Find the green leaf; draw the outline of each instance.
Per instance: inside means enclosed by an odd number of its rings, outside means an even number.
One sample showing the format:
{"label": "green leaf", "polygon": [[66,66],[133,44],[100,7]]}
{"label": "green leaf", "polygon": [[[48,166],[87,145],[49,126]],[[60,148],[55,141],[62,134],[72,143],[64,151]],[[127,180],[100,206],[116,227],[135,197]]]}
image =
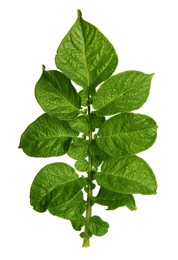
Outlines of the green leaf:
{"label": "green leaf", "polygon": [[67,121],[62,121],[55,117],[47,114],[43,114],[27,127],[21,137],[19,148],[22,148],[25,153],[30,156],[37,157],[42,157],[59,156],[64,154],[68,151],[72,138],[73,137],[78,136],[78,132],[71,129]]}
{"label": "green leaf", "polygon": [[87,160],[83,159],[84,160],[80,160],[76,161],[75,166],[75,167],[78,171],[85,172],[88,170],[88,166],[89,164]]}
{"label": "green leaf", "polygon": [[138,109],[145,103],[149,95],[150,89],[151,80],[154,74],[146,74],[142,72],[136,71],[126,71],[113,76],[101,85],[99,89],[93,98],[93,107],[98,110],[95,113],[96,115],[101,116],[113,115],[119,112],[126,112]]}
{"label": "green leaf", "polygon": [[73,138],[73,142],[71,144],[67,154],[72,158],[77,160],[84,159],[88,154],[88,149],[89,143],[88,141],[83,139],[84,138]]}
{"label": "green leaf", "polygon": [[76,218],[82,214],[85,210],[85,203],[83,199],[82,188],[86,186],[86,181],[82,176],[80,179],[74,169],[70,166],[64,163],[52,163],[42,168],[36,176],[32,184],[30,194],[30,202],[34,209],[39,212],[44,212],[48,209],[51,214],[68,219],[72,219]]}
{"label": "green leaf", "polygon": [[73,86],[70,81],[65,75],[58,71],[53,70],[49,71],[47,71],[43,70],[43,72],[39,80],[36,85],[35,90],[35,95],[38,102],[45,112],[49,113],[56,116],[60,119],[70,119],[77,116],[80,112],[81,103],[81,99],[80,97]]}
{"label": "green leaf", "polygon": [[114,158],[116,157],[111,158],[105,162],[103,164],[101,168],[101,173],[95,173],[95,177],[98,184],[106,189],[120,193],[127,194],[139,194],[148,195],[156,193],[157,185],[156,179],[154,174],[152,170],[148,164],[142,159],[134,155],[133,156],[122,158]]}
{"label": "green leaf", "polygon": [[87,91],[81,90],[79,93],[79,94],[81,98],[81,105],[84,106],[88,106],[88,95]]}
{"label": "green leaf", "polygon": [[123,194],[115,192],[108,190],[103,187],[101,187],[98,194],[94,199],[93,202],[101,205],[108,206],[107,210],[113,210],[118,208],[119,207],[126,206],[131,210],[136,210],[135,200],[134,199],[133,195],[127,194]]}
{"label": "green leaf", "polygon": [[104,122],[98,132],[96,141],[98,145],[101,149],[107,153],[112,156],[118,156],[120,157],[138,153],[147,149],[152,146],[156,139],[157,133],[157,127],[156,123],[152,118],[145,115],[130,113],[122,113],[111,118],[105,122]]}
{"label": "green leaf", "polygon": [[103,161],[107,160],[110,156],[104,152],[104,151],[99,148],[96,142],[96,140],[92,140],[94,141],[89,145],[89,154],[91,155],[93,164],[96,166],[99,166]]}
{"label": "green leaf", "polygon": [[87,133],[89,130],[89,121],[88,116],[84,115],[82,115],[80,116],[75,118],[69,121],[68,122],[70,127],[75,130],[83,133]]}
{"label": "green leaf", "polygon": [[90,220],[89,229],[90,232],[96,236],[102,236],[106,234],[108,232],[109,224],[101,219],[99,216],[92,216]]}
{"label": "green leaf", "polygon": [[80,11],[78,11],[78,17],[75,23],[64,38],[58,48],[57,53],[55,58],[56,66],[68,77],[76,83],[86,89],[90,86],[91,90],[91,94],[94,93],[94,88],[102,82],[111,76],[115,69],[117,65],[118,61],[117,55],[112,45],[106,37],[93,25],[82,19],[82,15]]}
{"label": "green leaf", "polygon": [[90,114],[90,119],[91,127],[94,131],[95,128],[98,128],[104,123],[105,119],[105,117],[99,117],[93,113]]}
{"label": "green leaf", "polygon": [[76,231],[80,231],[81,229],[85,224],[85,218],[82,216],[78,218],[71,221],[71,223],[73,227]]}

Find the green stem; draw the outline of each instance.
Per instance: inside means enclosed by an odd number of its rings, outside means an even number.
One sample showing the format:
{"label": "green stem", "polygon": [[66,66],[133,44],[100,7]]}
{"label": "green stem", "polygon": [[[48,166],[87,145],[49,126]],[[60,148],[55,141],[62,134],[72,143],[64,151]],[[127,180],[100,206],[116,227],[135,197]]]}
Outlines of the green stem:
{"label": "green stem", "polygon": [[[90,245],[90,241],[89,226],[90,220],[92,213],[92,179],[91,175],[92,171],[92,159],[90,155],[88,157],[89,168],[87,173],[88,175],[88,183],[87,200],[86,218],[84,234],[83,245],[81,246],[85,247],[89,247]],[[93,139],[92,134],[91,124],[90,122],[89,139],[89,141],[90,145]],[[89,121],[90,119],[90,113],[91,113],[90,109],[90,105],[88,105],[88,111]]]}

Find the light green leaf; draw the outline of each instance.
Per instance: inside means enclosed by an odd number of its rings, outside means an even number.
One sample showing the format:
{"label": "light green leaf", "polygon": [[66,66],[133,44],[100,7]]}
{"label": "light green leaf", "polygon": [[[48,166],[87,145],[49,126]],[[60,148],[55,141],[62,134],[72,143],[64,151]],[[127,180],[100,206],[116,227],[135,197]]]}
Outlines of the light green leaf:
{"label": "light green leaf", "polygon": [[72,137],[78,136],[78,132],[71,129],[67,121],[62,121],[55,117],[47,114],[43,114],[27,127],[21,137],[19,148],[22,148],[25,153],[30,156],[35,157],[44,157],[59,156],[64,154],[68,151]]}
{"label": "light green leaf", "polygon": [[126,206],[131,210],[136,210],[135,200],[134,199],[133,195],[127,194],[123,194],[116,192],[114,192],[104,188],[105,187],[101,187],[98,194],[94,199],[94,203],[100,204],[101,205],[108,206],[107,210],[113,210],[118,208],[119,207]]}
{"label": "light green leaf", "polygon": [[64,38],[58,48],[57,53],[55,58],[56,66],[68,77],[76,83],[86,89],[90,86],[91,90],[91,94],[94,93],[94,88],[102,82],[111,76],[115,69],[117,65],[118,61],[117,55],[112,45],[106,37],[93,25],[84,20],[80,11],[78,11],[78,17],[75,23]]}
{"label": "light green leaf", "polygon": [[86,91],[82,90],[79,92],[79,94],[81,98],[81,105],[84,106],[88,106],[88,92],[85,90]]}
{"label": "light green leaf", "polygon": [[104,151],[99,148],[95,140],[93,140],[93,141],[89,146],[89,154],[91,155],[93,164],[96,166],[99,166],[103,161],[107,160],[110,156],[104,152]]}
{"label": "light green leaf", "polygon": [[111,115],[115,114],[119,112],[128,112],[140,108],[146,101],[148,97],[150,91],[150,87],[151,81],[153,74],[146,74],[142,72],[136,71],[126,71],[113,76],[101,85],[99,89],[93,98],[93,107],[96,109],[95,114],[99,116],[104,116]]}
{"label": "light green leaf", "polygon": [[124,113],[117,115],[104,122],[98,132],[96,142],[100,148],[111,156],[116,156],[120,157],[133,154],[138,153],[147,149],[152,146],[155,141],[157,134],[157,126],[155,121],[150,117],[145,115],[130,113]]}
{"label": "light green leaf", "polygon": [[84,159],[88,154],[88,149],[89,143],[88,141],[83,139],[84,138],[73,138],[73,142],[71,144],[67,154],[72,158],[77,160]]}
{"label": "light green leaf", "polygon": [[89,120],[87,115],[81,115],[81,116],[71,119],[73,120],[68,121],[70,127],[75,130],[83,133],[87,133],[89,130]]}
{"label": "light green leaf", "polygon": [[85,218],[82,216],[78,218],[71,221],[71,223],[74,229],[78,231],[82,230],[81,229],[85,224]]}
{"label": "light green leaf", "polygon": [[95,128],[98,128],[104,123],[105,119],[105,117],[99,117],[93,113],[91,113],[90,116],[91,127],[93,131]]}
{"label": "light green leaf", "polygon": [[90,232],[96,236],[102,236],[106,234],[108,232],[109,224],[101,219],[99,216],[92,216],[90,220],[89,229]]}
{"label": "light green leaf", "polygon": [[86,186],[86,181],[83,177],[79,178],[74,169],[70,166],[64,163],[52,163],[42,168],[36,176],[32,184],[30,194],[30,202],[34,209],[39,212],[44,212],[48,209],[52,214],[68,219],[72,219],[76,218],[82,214],[85,210],[85,204],[81,190]]}
{"label": "light green leaf", "polygon": [[53,70],[51,71],[47,71],[43,70],[43,72],[39,80],[36,85],[35,90],[35,95],[38,102],[45,112],[49,113],[56,116],[60,119],[70,119],[77,116],[80,112],[81,103],[81,99],[80,97],[73,86],[70,81],[65,75],[58,71]]}
{"label": "light green leaf", "polygon": [[101,168],[101,173],[96,173],[95,176],[97,183],[107,189],[113,191],[120,193],[127,194],[140,194],[147,195],[156,193],[157,185],[156,179],[154,174],[152,170],[146,162],[142,159],[134,155],[133,156],[121,158],[119,159],[114,157],[104,162]]}
{"label": "light green leaf", "polygon": [[75,167],[78,171],[85,172],[89,169],[88,168],[89,164],[87,160],[83,159],[84,160],[80,160],[76,161],[75,166]]}

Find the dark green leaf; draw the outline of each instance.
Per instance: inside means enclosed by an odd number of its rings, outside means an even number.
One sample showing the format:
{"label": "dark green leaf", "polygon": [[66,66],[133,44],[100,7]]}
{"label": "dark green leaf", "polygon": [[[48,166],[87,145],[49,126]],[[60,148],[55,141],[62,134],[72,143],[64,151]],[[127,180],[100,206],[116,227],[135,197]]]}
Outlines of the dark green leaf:
{"label": "dark green leaf", "polygon": [[90,220],[89,228],[90,232],[96,236],[102,236],[106,234],[108,232],[109,224],[101,219],[100,217],[96,216],[92,216]]}
{"label": "dark green leaf", "polygon": [[64,154],[68,151],[72,137],[78,136],[78,132],[71,129],[67,121],[62,121],[55,117],[47,114],[44,114],[41,116],[28,126],[24,132],[21,137],[19,148],[22,148],[25,153],[30,156],[37,157],[42,157],[59,156]]}
{"label": "dark green leaf", "polygon": [[83,133],[87,133],[89,130],[89,120],[87,115],[82,115],[80,116],[75,118],[69,121],[68,122],[70,127],[75,130]]}
{"label": "dark green leaf", "polygon": [[155,121],[151,118],[145,115],[130,113],[122,113],[111,118],[105,122],[103,124],[99,130],[96,141],[98,145],[101,149],[107,153],[112,156],[118,156],[120,157],[132,154],[138,153],[147,149],[152,146],[155,141],[157,133],[157,126]]}
{"label": "dark green leaf", "polygon": [[35,95],[38,102],[45,112],[52,114],[50,115],[55,115],[60,119],[70,119],[77,116],[80,112],[81,103],[81,99],[80,97],[73,86],[68,78],[63,74],[61,72],[52,70],[53,71],[47,71],[43,70],[43,72],[39,80],[36,85],[35,90]]}
{"label": "dark green leaf", "polygon": [[45,212],[47,209],[54,215],[68,219],[74,219],[81,215],[85,210],[85,203],[83,199],[82,188],[86,186],[86,181],[83,177],[79,178],[74,169],[70,166],[64,163],[53,163],[43,167],[40,171],[36,176],[32,184],[30,194],[30,200],[31,204],[36,211],[41,212]]}
{"label": "dark green leaf", "polygon": [[91,125],[92,129],[98,128],[104,123],[105,119],[104,117],[99,117],[93,113],[91,113],[90,118]]}
{"label": "dark green leaf", "polygon": [[150,87],[151,81],[153,74],[146,74],[142,72],[136,71],[126,71],[113,76],[110,79],[103,83],[93,98],[93,107],[98,110],[94,113],[99,116],[104,116],[111,115],[115,114],[119,112],[126,112],[138,109],[145,103],[148,97],[150,91]]}
{"label": "dark green leaf", "polygon": [[95,166],[99,166],[103,161],[107,160],[110,156],[104,152],[104,151],[99,148],[95,140],[93,140],[93,141],[89,146],[89,154],[91,155],[93,163]]}
{"label": "dark green leaf", "polygon": [[83,159],[84,160],[80,160],[76,161],[75,166],[75,167],[78,171],[85,172],[89,169],[88,168],[89,164],[87,160]]}
{"label": "dark green leaf", "polygon": [[72,142],[69,150],[67,154],[72,158],[77,160],[84,159],[88,154],[88,145],[89,145],[88,141],[81,138],[73,138],[73,144]]}
{"label": "dark green leaf", "polygon": [[136,210],[135,200],[134,199],[133,195],[127,194],[123,194],[115,192],[108,190],[103,187],[101,187],[98,194],[94,199],[94,203],[100,204],[101,205],[108,206],[107,210],[113,210],[119,207],[126,206],[131,210]]}
{"label": "dark green leaf", "polygon": [[86,89],[87,89],[89,85],[91,89],[94,93],[94,88],[98,85],[103,81],[110,77],[114,71],[117,65],[118,61],[117,55],[113,47],[109,41],[96,27],[82,19],[82,15],[80,11],[78,11],[78,17],[75,23],[64,38],[58,48],[55,60],[57,67],[67,76],[76,83]]}
{"label": "dark green leaf", "polygon": [[78,231],[82,230],[81,229],[85,224],[85,218],[82,216],[78,218],[71,221],[71,223],[74,229]]}
{"label": "dark green leaf", "polygon": [[79,93],[79,94],[81,98],[81,105],[84,106],[88,106],[88,95],[87,91],[81,90]]}
{"label": "dark green leaf", "polygon": [[146,162],[142,159],[134,155],[133,156],[122,158],[114,158],[116,157],[111,158],[105,162],[103,164],[101,168],[101,173],[96,173],[95,176],[97,183],[107,189],[113,191],[120,193],[127,194],[140,194],[147,195],[156,193],[157,185],[156,179],[152,170]]}

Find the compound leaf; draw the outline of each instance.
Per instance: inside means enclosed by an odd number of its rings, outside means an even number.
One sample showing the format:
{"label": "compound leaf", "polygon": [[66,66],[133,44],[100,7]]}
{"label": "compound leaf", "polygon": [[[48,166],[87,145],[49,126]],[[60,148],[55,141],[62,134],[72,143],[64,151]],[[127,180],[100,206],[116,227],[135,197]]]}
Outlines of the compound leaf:
{"label": "compound leaf", "polygon": [[93,107],[96,109],[95,114],[99,116],[104,116],[111,115],[115,114],[119,112],[128,112],[140,108],[146,101],[148,97],[150,91],[150,87],[151,81],[153,74],[146,74],[142,72],[136,71],[126,71],[113,76],[101,85],[99,89],[93,98]]}
{"label": "compound leaf", "polygon": [[35,87],[35,95],[38,102],[45,112],[49,113],[56,116],[60,119],[70,119],[77,116],[80,112],[81,103],[81,99],[79,95],[73,86],[70,81],[65,75],[58,71],[53,70],[49,71],[47,71],[43,70],[43,72]]}
{"label": "compound leaf", "polygon": [[103,81],[110,77],[114,71],[117,65],[118,61],[117,55],[112,45],[106,37],[93,25],[84,20],[80,11],[78,11],[78,17],[75,23],[64,38],[58,48],[57,53],[55,58],[56,66],[68,77],[76,83],[86,89],[90,86],[92,92],[94,92],[94,88],[98,85]]}
{"label": "compound leaf", "polygon": [[70,166],[64,163],[52,163],[42,168],[36,176],[32,184],[30,192],[30,202],[34,209],[39,212],[45,212],[47,209],[54,215],[68,219],[72,219],[76,218],[82,214],[85,210],[85,203],[83,199],[82,188],[86,186],[86,181],[82,176],[80,179],[74,169]]}
{"label": "compound leaf", "polygon": [[108,232],[109,224],[101,219],[99,216],[92,216],[90,220],[89,227],[89,231],[96,236],[102,236],[106,234]]}
{"label": "compound leaf", "polygon": [[62,121],[55,117],[48,114],[43,114],[27,127],[21,137],[19,148],[22,148],[25,153],[30,156],[35,157],[42,157],[59,156],[64,154],[68,151],[72,138],[73,137],[78,136],[78,132],[71,129],[67,121]]}
{"label": "compound leaf", "polygon": [[101,205],[108,206],[107,210],[113,210],[118,208],[119,207],[126,206],[131,210],[136,210],[135,200],[134,199],[133,195],[129,194],[124,194],[108,190],[103,187],[101,187],[98,194],[97,195],[94,199],[93,202]]}
{"label": "compound leaf", "polygon": [[95,177],[98,184],[106,189],[116,192],[126,194],[140,194],[147,195],[156,193],[157,185],[156,179],[154,174],[152,170],[146,162],[142,159],[134,155],[133,156],[121,158],[119,159],[114,157],[104,162],[101,168],[101,173],[95,173]]}
{"label": "compound leaf", "polygon": [[157,126],[155,121],[150,117],[145,115],[130,113],[122,113],[115,116],[104,122],[100,128],[98,132],[96,142],[100,148],[111,156],[118,156],[120,157],[138,153],[147,149],[152,146],[155,141],[157,134]]}

